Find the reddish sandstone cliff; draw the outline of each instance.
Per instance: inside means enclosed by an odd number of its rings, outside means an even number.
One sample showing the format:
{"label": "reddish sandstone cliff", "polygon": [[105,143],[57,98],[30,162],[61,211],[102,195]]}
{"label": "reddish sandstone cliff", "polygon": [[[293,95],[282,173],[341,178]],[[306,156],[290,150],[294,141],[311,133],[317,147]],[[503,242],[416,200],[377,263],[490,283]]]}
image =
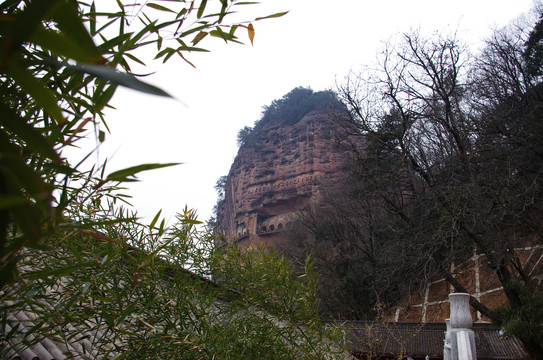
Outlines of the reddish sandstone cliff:
{"label": "reddish sandstone cliff", "polygon": [[293,214],[319,198],[322,191],[333,186],[341,175],[340,168],[342,164],[342,151],[334,145],[334,139],[340,130],[337,124],[330,119],[325,110],[309,112],[300,121],[286,126],[284,121],[265,124],[258,132],[255,142],[241,146],[228,175],[225,188],[225,198],[218,210],[217,216],[218,230],[225,235],[226,240],[234,240],[244,247],[258,243],[274,243],[281,240],[281,231],[288,228]]}

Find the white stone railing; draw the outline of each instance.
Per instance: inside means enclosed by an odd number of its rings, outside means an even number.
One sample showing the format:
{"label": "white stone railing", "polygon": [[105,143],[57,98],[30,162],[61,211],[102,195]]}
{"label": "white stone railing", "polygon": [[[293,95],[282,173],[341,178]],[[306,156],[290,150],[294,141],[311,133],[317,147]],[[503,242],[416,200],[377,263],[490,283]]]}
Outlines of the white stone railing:
{"label": "white stone railing", "polygon": [[450,309],[450,319],[446,319],[447,331],[445,332],[444,349],[444,360],[476,360],[476,350],[474,333],[471,329],[472,325],[472,319],[469,306],[470,295],[466,293],[449,293]]}

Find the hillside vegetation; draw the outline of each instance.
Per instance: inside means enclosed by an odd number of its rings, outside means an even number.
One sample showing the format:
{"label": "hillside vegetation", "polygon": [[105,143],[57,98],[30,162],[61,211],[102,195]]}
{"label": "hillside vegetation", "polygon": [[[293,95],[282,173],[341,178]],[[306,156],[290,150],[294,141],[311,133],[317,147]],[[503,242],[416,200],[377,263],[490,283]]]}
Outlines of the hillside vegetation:
{"label": "hillside vegetation", "polygon": [[263,108],[262,114],[260,119],[256,121],[253,127],[246,126],[239,131],[237,143],[239,147],[249,144],[254,145],[262,128],[268,124],[277,124],[282,126],[286,126],[294,124],[301,120],[307,114],[312,111],[320,109],[324,111],[329,111],[334,107],[340,107],[341,105],[336,96],[332,91],[314,91],[310,89],[301,87],[297,87],[285,95],[280,99],[273,100],[271,104]]}

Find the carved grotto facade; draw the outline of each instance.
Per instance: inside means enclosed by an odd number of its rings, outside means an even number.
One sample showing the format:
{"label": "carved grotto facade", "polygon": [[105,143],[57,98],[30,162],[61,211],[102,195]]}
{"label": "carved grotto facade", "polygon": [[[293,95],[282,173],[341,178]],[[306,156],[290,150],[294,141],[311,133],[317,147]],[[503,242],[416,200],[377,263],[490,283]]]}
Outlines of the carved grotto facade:
{"label": "carved grotto facade", "polygon": [[282,233],[291,227],[295,213],[311,203],[320,199],[324,191],[334,186],[341,174],[345,152],[335,145],[334,139],[341,129],[330,117],[325,110],[316,110],[307,114],[295,124],[289,125],[274,123],[266,124],[259,132],[255,142],[241,146],[227,177],[224,200],[219,207],[217,215],[218,231],[224,235],[224,239],[218,241],[217,246],[223,246],[228,242],[232,242],[243,248],[260,244],[277,244],[283,240]]}

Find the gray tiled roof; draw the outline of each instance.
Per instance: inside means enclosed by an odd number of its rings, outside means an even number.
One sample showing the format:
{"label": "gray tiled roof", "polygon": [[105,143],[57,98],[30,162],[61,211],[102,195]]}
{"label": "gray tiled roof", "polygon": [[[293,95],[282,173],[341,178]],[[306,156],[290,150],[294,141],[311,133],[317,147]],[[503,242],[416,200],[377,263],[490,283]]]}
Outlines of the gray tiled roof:
{"label": "gray tiled roof", "polygon": [[43,333],[39,339],[33,336],[28,336],[27,331],[36,325],[34,313],[30,311],[17,311],[7,316],[5,320],[0,326],[0,333],[4,334],[14,331],[18,332],[21,336],[15,336],[7,341],[3,340],[0,344],[0,352],[2,359],[31,360],[53,360],[76,359],[103,359],[93,345],[93,340],[104,335],[99,331],[88,332],[83,329],[89,324],[81,324],[77,327],[84,330],[82,332],[72,331],[76,329],[72,325],[67,327],[53,336],[45,336]]}
{"label": "gray tiled roof", "polygon": [[[46,328],[53,333],[39,332],[39,338],[32,334],[32,328],[42,328],[39,323],[44,321],[37,318],[36,314],[55,313],[55,304],[41,300],[37,303],[16,304],[11,301],[0,302],[0,353],[0,360],[37,360],[98,359],[114,359],[119,353],[114,350],[119,347],[120,343],[113,343],[108,340],[108,334],[93,320],[87,320],[77,323],[71,323],[61,328],[56,326]],[[164,271],[167,276],[172,276],[176,274],[181,274],[192,280],[212,286],[217,286],[214,282],[182,268],[169,268]],[[57,293],[65,284],[64,278],[53,286]],[[16,336],[6,336],[11,333]],[[108,352],[105,356],[103,352]]]}
{"label": "gray tiled roof", "polygon": [[[382,355],[402,353],[409,356],[421,358],[428,355],[432,358],[441,358],[443,353],[443,344],[445,325],[441,324],[385,323],[352,321],[343,323],[342,327],[347,330],[350,352],[357,354],[364,354],[373,353]],[[94,359],[100,358],[93,348],[92,342],[88,339],[101,334],[85,334],[71,339],[51,338],[45,338],[28,347],[21,343],[13,342],[1,344],[4,348],[9,350],[4,353],[3,359],[39,360]],[[477,358],[481,360],[490,359],[511,360],[523,359],[527,358],[527,353],[519,340],[513,337],[500,337],[495,327],[484,324],[475,324],[473,328],[475,333],[477,352]],[[11,331],[16,324],[23,324],[26,328],[34,326],[32,313],[20,311],[10,316],[11,324],[2,324],[6,332]]]}
{"label": "gray tiled roof", "polygon": [[[400,353],[414,357],[423,357],[427,355],[433,358],[442,358],[443,352],[444,333],[446,329],[445,324],[392,323],[351,321],[343,323],[343,327],[347,330],[349,341],[349,349],[352,353],[363,354],[374,353],[383,355]],[[475,333],[477,357],[480,360],[488,359],[515,360],[528,358],[526,350],[517,338],[509,336],[500,336],[496,328],[489,324],[474,324],[473,329]]]}

